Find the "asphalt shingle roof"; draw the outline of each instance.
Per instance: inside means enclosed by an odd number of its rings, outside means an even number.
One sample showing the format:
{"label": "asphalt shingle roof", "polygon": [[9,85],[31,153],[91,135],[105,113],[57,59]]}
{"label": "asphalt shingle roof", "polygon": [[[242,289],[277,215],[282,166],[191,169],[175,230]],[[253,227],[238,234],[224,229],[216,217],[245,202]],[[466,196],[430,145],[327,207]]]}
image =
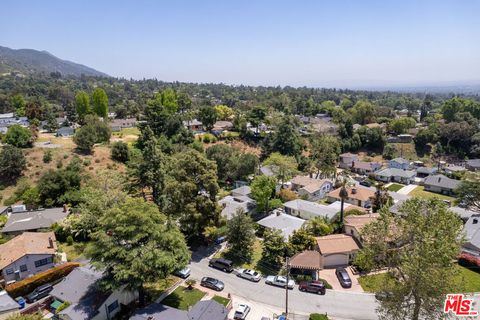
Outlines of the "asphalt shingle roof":
{"label": "asphalt shingle roof", "polygon": [[459,180],[452,179],[440,174],[438,175],[433,175],[429,176],[425,179],[424,184],[427,185],[445,188],[448,189],[455,189],[459,186],[460,182]]}
{"label": "asphalt shingle roof", "polygon": [[68,211],[65,213],[63,208],[51,208],[43,210],[31,211],[11,214],[2,231],[3,233],[12,232],[33,230],[43,228],[48,228],[55,223],[59,222],[64,219],[68,215]]}

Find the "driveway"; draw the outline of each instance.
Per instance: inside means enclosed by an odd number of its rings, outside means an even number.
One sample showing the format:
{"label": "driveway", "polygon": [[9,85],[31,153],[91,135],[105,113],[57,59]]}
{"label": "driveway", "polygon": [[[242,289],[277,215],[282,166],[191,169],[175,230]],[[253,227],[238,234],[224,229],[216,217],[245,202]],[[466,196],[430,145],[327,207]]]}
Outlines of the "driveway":
{"label": "driveway", "polygon": [[339,281],[335,273],[335,269],[324,269],[319,272],[320,276],[320,278],[325,279],[332,286],[333,290],[343,291],[348,292],[357,292],[362,293],[364,292],[358,281],[358,277],[357,275],[353,275],[350,269],[351,268],[345,268],[347,271],[352,281],[352,287],[350,288],[344,288],[341,286]]}
{"label": "driveway", "polygon": [[[292,290],[288,290],[289,311],[294,313],[303,314],[307,314],[315,312],[322,313],[326,313],[331,316],[342,319],[363,319],[367,320],[378,319],[375,310],[378,306],[373,294],[361,293],[343,290],[327,290],[326,295],[318,295],[299,291],[297,286]],[[281,311],[285,309],[285,298],[286,290],[265,284],[264,278],[258,284],[238,277],[233,273],[230,274],[208,267],[208,256],[213,254],[212,249],[204,252],[198,250],[192,254],[192,261],[190,265],[191,272],[191,278],[198,281],[204,276],[210,276],[218,279],[224,282],[225,288],[222,293],[226,294],[230,293],[234,298],[233,304],[235,308],[236,299],[248,301],[256,306],[258,304],[264,306],[258,309],[263,310],[264,307],[275,312],[277,310]],[[251,317],[251,319],[260,319]]]}
{"label": "driveway", "polygon": [[410,185],[405,186],[397,191],[397,193],[406,195],[408,194],[415,189],[418,185],[412,184],[408,184]]}

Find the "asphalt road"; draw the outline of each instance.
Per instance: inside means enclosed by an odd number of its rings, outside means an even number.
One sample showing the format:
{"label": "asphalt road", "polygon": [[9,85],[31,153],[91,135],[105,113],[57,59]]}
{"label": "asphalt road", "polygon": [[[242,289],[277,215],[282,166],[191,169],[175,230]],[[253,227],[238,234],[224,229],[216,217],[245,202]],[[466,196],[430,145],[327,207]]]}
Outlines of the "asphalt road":
{"label": "asphalt road", "polygon": [[[294,289],[289,291],[289,311],[300,313],[325,313],[336,318],[345,319],[368,320],[377,318],[375,311],[377,304],[374,295],[363,293],[353,293],[330,290],[324,295],[300,292],[297,285]],[[208,266],[208,257],[197,252],[193,254],[190,266],[191,272],[191,278],[198,280],[205,276],[214,277],[224,282],[225,286],[224,292],[229,293],[256,302],[285,310],[285,289],[265,284],[264,278],[258,284],[238,277],[234,273],[228,274]]]}

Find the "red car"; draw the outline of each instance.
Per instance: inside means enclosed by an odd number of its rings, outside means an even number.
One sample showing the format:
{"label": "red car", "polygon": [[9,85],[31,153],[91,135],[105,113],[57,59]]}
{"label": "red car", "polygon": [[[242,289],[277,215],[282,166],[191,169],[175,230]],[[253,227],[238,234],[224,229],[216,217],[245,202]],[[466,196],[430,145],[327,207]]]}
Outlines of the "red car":
{"label": "red car", "polygon": [[299,285],[299,290],[305,292],[310,292],[323,295],[326,293],[326,289],[324,284],[320,281],[311,281],[309,282],[301,282]]}

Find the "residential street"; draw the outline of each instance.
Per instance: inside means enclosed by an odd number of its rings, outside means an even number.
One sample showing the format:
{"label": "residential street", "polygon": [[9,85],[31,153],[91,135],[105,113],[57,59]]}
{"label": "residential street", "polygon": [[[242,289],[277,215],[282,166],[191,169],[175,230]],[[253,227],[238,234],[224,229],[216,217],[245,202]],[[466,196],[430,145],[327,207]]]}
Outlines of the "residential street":
{"label": "residential street", "polygon": [[[373,294],[344,292],[331,290],[327,290],[326,295],[318,295],[300,292],[297,285],[293,290],[289,290],[289,311],[301,314],[307,314],[315,312],[324,313],[339,319],[363,319],[368,320],[377,318],[375,311],[377,304]],[[199,280],[204,276],[209,276],[217,278],[225,283],[224,293],[227,293],[244,298],[246,300],[268,305],[280,310],[284,310],[285,306],[285,290],[274,286],[266,285],[263,279],[258,283],[254,283],[244,279],[238,278],[234,273],[230,274],[221,271],[208,266],[208,256],[196,252],[192,254],[192,261],[190,265],[192,273],[191,278]]]}

